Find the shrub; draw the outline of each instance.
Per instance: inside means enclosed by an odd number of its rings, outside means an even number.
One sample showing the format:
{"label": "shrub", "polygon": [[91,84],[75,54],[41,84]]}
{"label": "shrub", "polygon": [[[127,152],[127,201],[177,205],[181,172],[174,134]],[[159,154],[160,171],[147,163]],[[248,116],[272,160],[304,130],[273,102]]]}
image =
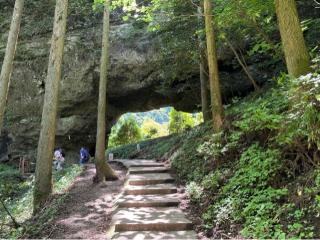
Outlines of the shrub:
{"label": "shrub", "polygon": [[112,147],[128,144],[131,144],[137,142],[143,138],[141,130],[138,125],[135,119],[131,117],[128,118],[123,120],[122,120],[116,128],[113,128],[109,139],[109,146]]}
{"label": "shrub", "polygon": [[186,129],[190,129],[195,125],[194,120],[191,115],[191,114],[186,113],[177,111],[173,108],[172,108],[169,114],[169,132],[170,134],[175,133],[180,133]]}
{"label": "shrub", "polygon": [[186,188],[186,192],[189,197],[192,201],[197,202],[201,200],[202,192],[203,194],[203,189],[200,185],[195,182],[191,182],[187,184]]}

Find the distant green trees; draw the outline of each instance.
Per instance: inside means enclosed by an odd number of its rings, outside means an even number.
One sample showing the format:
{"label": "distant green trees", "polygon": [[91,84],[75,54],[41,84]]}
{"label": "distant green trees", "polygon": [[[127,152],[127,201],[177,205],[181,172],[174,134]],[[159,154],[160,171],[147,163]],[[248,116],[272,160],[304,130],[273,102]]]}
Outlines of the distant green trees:
{"label": "distant green trees", "polygon": [[150,139],[168,135],[168,128],[167,124],[161,124],[152,119],[148,118],[143,123],[141,128],[143,135],[145,139]]}
{"label": "distant green trees", "polygon": [[[169,135],[169,134],[180,133],[184,131],[200,124],[204,121],[202,113],[194,113],[194,114],[183,112],[177,111],[173,108],[171,108],[169,113],[167,113],[168,122],[160,123],[155,120],[151,118],[145,118],[141,125],[139,122],[141,119],[141,113],[133,113],[127,114],[123,116],[119,119],[118,123],[112,127],[107,147],[110,148],[116,147],[121,145],[132,144],[144,140],[157,138]],[[149,116],[146,112],[147,116]]]}
{"label": "distant green trees", "polygon": [[187,129],[191,129],[195,124],[195,122],[191,115],[187,113],[183,112],[176,111],[174,108],[172,108],[169,114],[169,132],[170,134],[175,133],[180,133],[185,130]]}
{"label": "distant green trees", "polygon": [[121,121],[120,121],[119,125],[112,129],[109,140],[109,147],[113,147],[128,144],[134,143],[138,141],[143,139],[142,131],[141,130],[137,123],[137,121],[132,117],[130,117]]}

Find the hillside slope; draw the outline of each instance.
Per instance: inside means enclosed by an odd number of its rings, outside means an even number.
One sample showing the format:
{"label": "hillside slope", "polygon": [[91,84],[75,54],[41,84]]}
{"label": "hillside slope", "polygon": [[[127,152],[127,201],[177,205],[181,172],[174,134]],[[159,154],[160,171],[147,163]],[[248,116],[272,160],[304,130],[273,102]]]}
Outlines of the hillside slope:
{"label": "hillside slope", "polygon": [[119,158],[146,158],[169,159],[176,172],[178,181],[186,184],[186,189],[191,201],[190,211],[198,220],[198,231],[204,231],[208,237],[221,238],[233,237],[260,238],[320,238],[320,134],[319,130],[320,116],[320,76],[315,74],[306,76],[296,79],[280,78],[276,86],[265,89],[227,107],[227,119],[222,133],[214,134],[208,123],[181,134],[139,143],[143,149],[138,153],[135,144],[109,150]]}

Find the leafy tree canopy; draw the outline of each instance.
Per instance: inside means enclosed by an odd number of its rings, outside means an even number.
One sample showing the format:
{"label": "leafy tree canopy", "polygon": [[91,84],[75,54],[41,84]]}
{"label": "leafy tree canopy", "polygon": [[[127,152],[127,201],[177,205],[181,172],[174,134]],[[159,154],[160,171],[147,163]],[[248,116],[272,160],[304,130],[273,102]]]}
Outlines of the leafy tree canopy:
{"label": "leafy tree canopy", "polygon": [[120,122],[118,128],[114,128],[111,133],[109,141],[109,146],[112,147],[127,144],[134,143],[142,139],[142,133],[135,119],[131,117],[128,118]]}

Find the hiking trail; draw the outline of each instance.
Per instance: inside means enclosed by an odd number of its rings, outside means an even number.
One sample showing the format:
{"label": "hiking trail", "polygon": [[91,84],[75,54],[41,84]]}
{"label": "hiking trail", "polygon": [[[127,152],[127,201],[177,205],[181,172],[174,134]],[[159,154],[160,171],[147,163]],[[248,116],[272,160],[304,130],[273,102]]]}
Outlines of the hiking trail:
{"label": "hiking trail", "polygon": [[187,219],[183,211],[179,207],[180,201],[177,192],[177,188],[174,183],[174,178],[169,174],[170,168],[166,167],[163,163],[156,162],[155,160],[116,160],[128,168],[127,180],[125,184],[124,190],[116,202],[116,207],[113,214],[110,227],[108,231],[108,236],[115,240],[120,240],[167,239],[197,239],[196,233],[192,231],[193,225],[191,221]]}

